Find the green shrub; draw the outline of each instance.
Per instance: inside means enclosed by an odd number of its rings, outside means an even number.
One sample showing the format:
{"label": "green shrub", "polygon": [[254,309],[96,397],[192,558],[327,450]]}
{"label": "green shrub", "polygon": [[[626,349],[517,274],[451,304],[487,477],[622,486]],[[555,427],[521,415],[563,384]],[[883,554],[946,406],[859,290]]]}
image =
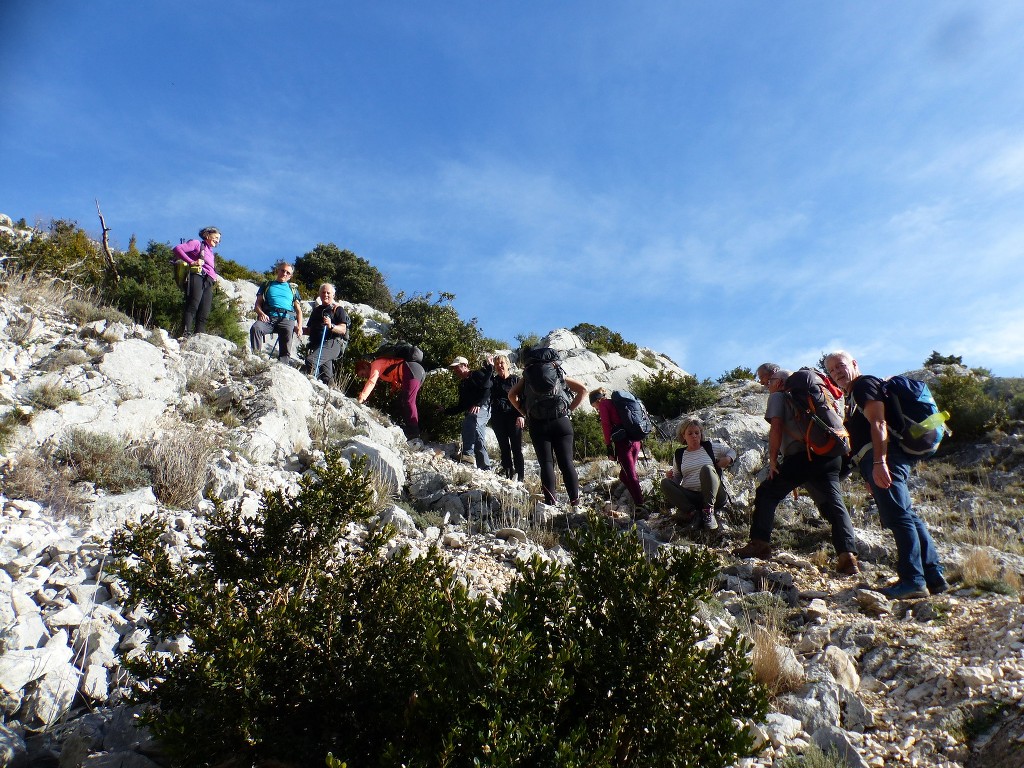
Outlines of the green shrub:
{"label": "green shrub", "polygon": [[938,406],[951,414],[948,424],[953,433],[951,440],[958,441],[970,441],[981,437],[989,430],[1000,425],[1005,420],[1006,408],[1004,404],[987,394],[982,381],[973,376],[960,376],[952,374],[943,374],[932,389]]}
{"label": "green shrub", "polygon": [[638,346],[634,343],[625,341],[621,334],[615,332],[604,326],[599,326],[588,323],[582,323],[570,328],[571,332],[579,336],[589,349],[597,354],[603,354],[607,352],[614,352],[630,359],[635,359],[638,351]]}
{"label": "green shrub", "polygon": [[394,305],[394,300],[382,274],[365,259],[346,249],[341,249],[333,243],[321,244],[295,260],[295,281],[303,286],[314,297],[322,283],[329,282],[335,286],[338,297],[352,303],[367,304],[385,312],[390,312]]}
{"label": "green shrub", "polygon": [[[447,372],[437,372],[426,376],[419,391],[417,402],[420,426],[425,438],[440,442],[447,442],[460,439],[461,425],[465,414],[445,415],[443,409],[453,405],[458,401],[458,382],[454,375]],[[393,399],[390,393],[381,393],[380,398],[386,398],[382,403],[382,409],[393,412],[394,408]],[[375,390],[374,397],[378,397],[376,389],[390,389],[385,386],[378,386]]]}
{"label": "green shrub", "polygon": [[77,287],[87,287],[99,285],[107,276],[108,268],[103,254],[98,244],[74,221],[55,219],[50,222],[47,232],[36,232],[28,239],[6,237],[0,238],[0,255],[6,257],[7,262],[20,272],[42,274],[58,277]]}
{"label": "green shrub", "polygon": [[718,398],[717,387],[708,378],[701,382],[692,376],[681,376],[669,371],[660,371],[650,378],[636,377],[630,380],[629,390],[643,402],[650,413],[664,419],[672,419],[714,404]]}
{"label": "green shrub", "polygon": [[94,433],[78,428],[74,428],[62,438],[55,454],[56,461],[69,468],[76,481],[87,481],[113,492],[118,493],[149,485],[151,481],[150,473],[142,466],[136,453],[123,438],[101,433]]}
{"label": "green shrub", "polygon": [[577,460],[584,461],[607,457],[604,436],[599,416],[595,410],[589,410],[577,409],[571,413],[571,420],[574,432],[574,455]]}
{"label": "green shrub", "polygon": [[424,354],[423,366],[428,370],[447,367],[456,356],[464,356],[473,364],[484,350],[482,335],[475,319],[463,321],[452,304],[456,296],[450,293],[441,293],[435,302],[431,293],[406,298],[403,292],[395,297],[397,305],[391,314],[392,322],[387,335],[389,341],[403,340],[419,346]]}
{"label": "green shrub", "polygon": [[725,372],[717,378],[718,383],[724,383],[732,381],[743,381],[754,380],[755,376],[753,371],[746,367],[739,366],[731,370]]}
{"label": "green shrub", "polygon": [[924,362],[924,366],[939,365],[962,365],[962,356],[946,355],[942,355],[938,352],[933,350],[929,356]]}
{"label": "green shrub", "polygon": [[363,538],[347,538],[347,524],[371,519],[370,482],[361,463],[348,472],[330,452],[321,468],[302,479],[297,497],[268,492],[256,517],[217,503],[207,522],[204,550],[178,561],[164,536],[164,525],[153,516],[116,534],[113,546],[130,605],[146,607],[153,641],[187,634],[194,645],[181,657],[149,652],[127,663],[140,681],[137,697],[154,705],[144,716],[175,765],[251,764],[276,760],[280,766],[322,765],[328,752],[352,766],[627,766],[727,766],[752,747],[744,720],[763,718],[767,710],[764,690],[753,681],[745,641],[735,632],[715,645],[704,644],[706,630],[695,619],[719,566],[706,549],[649,559],[636,537],[616,534],[609,523],[595,519],[562,542],[572,556],[565,568],[536,558],[524,564],[497,608],[470,593],[439,551],[381,557],[394,531],[371,527]]}

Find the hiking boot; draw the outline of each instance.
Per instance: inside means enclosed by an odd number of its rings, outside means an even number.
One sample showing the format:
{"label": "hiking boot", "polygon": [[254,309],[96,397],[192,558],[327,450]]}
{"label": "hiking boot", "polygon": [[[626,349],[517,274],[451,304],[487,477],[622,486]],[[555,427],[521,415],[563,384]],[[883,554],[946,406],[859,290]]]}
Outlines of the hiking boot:
{"label": "hiking boot", "polygon": [[633,513],[633,518],[636,520],[643,520],[649,518],[650,512],[643,506],[636,506]]}
{"label": "hiking boot", "polygon": [[857,576],[860,572],[855,553],[845,552],[839,554],[836,570],[841,576]]}
{"label": "hiking boot", "polygon": [[932,582],[927,585],[928,592],[932,595],[938,595],[947,592],[950,588],[950,586],[943,577],[939,582]]}
{"label": "hiking boot", "polygon": [[719,529],[719,524],[714,511],[713,507],[705,507],[701,513],[701,523],[702,527],[713,531]]}
{"label": "hiking boot", "polygon": [[755,539],[751,539],[746,545],[733,551],[733,555],[740,558],[754,558],[767,559],[771,557],[772,549],[771,545],[767,542]]}
{"label": "hiking boot", "polygon": [[930,592],[925,587],[903,582],[898,582],[890,586],[877,590],[886,597],[893,600],[927,598]]}
{"label": "hiking boot", "polygon": [[461,454],[460,458],[460,462],[464,464],[469,465],[476,467],[476,461],[475,457],[471,454]]}

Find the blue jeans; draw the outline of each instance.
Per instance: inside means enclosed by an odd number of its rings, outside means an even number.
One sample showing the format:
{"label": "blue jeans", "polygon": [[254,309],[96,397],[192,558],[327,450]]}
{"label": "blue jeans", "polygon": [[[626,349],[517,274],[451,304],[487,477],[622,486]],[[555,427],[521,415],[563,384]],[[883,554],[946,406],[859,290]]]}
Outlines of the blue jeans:
{"label": "blue jeans", "polygon": [[476,465],[479,469],[490,469],[490,459],[485,447],[485,441],[486,427],[490,417],[490,405],[488,404],[480,407],[476,414],[467,412],[464,418],[462,426],[462,455],[475,455]]}
{"label": "blue jeans", "polygon": [[913,509],[907,485],[913,460],[896,445],[889,443],[886,458],[893,484],[887,489],[878,488],[873,479],[873,449],[869,449],[859,463],[861,475],[867,481],[878,509],[881,524],[893,533],[897,551],[897,572],[900,582],[922,588],[929,585],[936,586],[943,582],[943,570],[935,547],[926,525]]}

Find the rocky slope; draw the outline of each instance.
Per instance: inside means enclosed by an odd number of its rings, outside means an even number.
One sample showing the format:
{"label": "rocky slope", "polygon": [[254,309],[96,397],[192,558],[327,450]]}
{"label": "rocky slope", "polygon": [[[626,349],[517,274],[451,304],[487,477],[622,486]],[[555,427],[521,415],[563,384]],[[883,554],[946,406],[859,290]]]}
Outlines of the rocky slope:
{"label": "rocky slope", "polygon": [[[102,320],[82,324],[65,313],[51,294],[9,288],[0,295],[0,414],[7,436],[0,463],[5,481],[0,509],[0,765],[154,765],[155,748],[121,704],[124,683],[119,660],[147,642],[145,617],[125,612],[105,554],[114,528],[154,510],[174,522],[174,544],[186,549],[196,540],[213,494],[255,510],[264,489],[290,489],[327,441],[341,444],[347,456],[364,455],[405,502],[385,513],[415,548],[437,540],[474,590],[498,601],[517,557],[565,557],[550,531],[569,522],[561,509],[535,510],[530,481],[521,485],[456,464],[448,458],[455,446],[407,445],[400,431],[379,414],[289,368],[239,353],[221,339],[199,335],[182,344],[142,327]],[[872,589],[893,578],[891,536],[879,529],[862,493],[850,486],[865,573],[857,580],[837,579],[812,505],[802,497],[783,506],[779,531],[804,530],[769,561],[738,561],[727,553],[745,538],[741,513],[713,539],[683,531],[659,515],[633,524],[614,464],[602,461],[581,469],[587,506],[617,518],[623,531],[641,537],[648,548],[708,546],[722,554],[717,600],[705,621],[712,636],[738,624],[749,632],[776,622],[775,656],[788,681],[766,723],[752,725],[760,737],[760,752],[739,765],[771,766],[809,744],[836,745],[851,766],[1022,766],[1019,732],[1024,696],[1024,607],[1018,598],[964,587],[930,600],[891,603]],[[59,494],[51,457],[75,428],[128,439],[149,450],[169,445],[203,448],[195,492],[174,508],[165,501],[177,489],[157,484],[115,493],[81,480]],[[741,456],[728,477],[737,507],[743,509],[763,468],[767,429],[762,417],[766,396],[754,383],[724,384],[718,404],[702,412],[712,435],[728,441]],[[1001,548],[967,546],[951,507],[970,510],[975,525],[985,525],[985,507],[967,491],[957,498],[919,504],[953,573],[981,551],[1009,583],[1024,573],[1022,558]],[[642,363],[591,353],[568,331],[556,331],[548,340],[565,352],[567,373],[593,386],[623,387],[630,377],[654,372]],[[1010,435],[970,450],[964,460],[1000,463],[1003,508],[1014,509],[1021,484],[1021,436]],[[642,465],[645,488],[652,489],[666,467],[654,461]],[[990,721],[989,737],[968,747],[964,732]],[[993,538],[1020,542],[1020,527],[998,528]],[[941,500],[942,493],[919,480],[914,493]],[[32,472],[45,476],[33,495],[26,492]],[[239,283],[231,288],[246,302],[254,287]],[[167,652],[186,653],[185,644],[170,644]],[[657,366],[675,368],[669,360],[658,357]]]}

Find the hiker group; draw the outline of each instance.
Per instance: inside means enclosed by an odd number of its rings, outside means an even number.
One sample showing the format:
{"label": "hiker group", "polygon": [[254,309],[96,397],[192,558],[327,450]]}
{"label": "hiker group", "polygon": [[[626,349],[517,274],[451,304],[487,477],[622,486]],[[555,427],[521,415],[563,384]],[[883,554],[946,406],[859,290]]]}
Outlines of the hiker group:
{"label": "hiker group", "polygon": [[[853,524],[841,492],[840,479],[856,471],[863,478],[877,507],[881,524],[892,532],[896,543],[898,582],[882,590],[890,598],[919,598],[949,589],[929,529],[913,508],[907,484],[915,461],[933,454],[947,429],[926,384],[903,376],[882,379],[861,373],[855,358],[843,350],[824,356],[827,373],[806,368],[793,372],[773,363],[762,363],[755,376],[769,394],[764,419],[769,423],[767,476],[756,488],[748,542],[733,552],[738,557],[770,558],[777,506],[790,494],[803,487],[830,528],[838,574],[852,577],[860,572]],[[523,432],[528,431],[537,456],[543,503],[557,504],[556,464],[571,508],[580,508],[580,484],[573,461],[574,435],[571,413],[587,398],[599,417],[608,458],[619,463],[619,479],[631,497],[633,519],[648,517],[636,465],[654,425],[642,403],[627,391],[599,388],[589,392],[582,383],[565,375],[557,351],[543,347],[522,350],[522,376],[513,373],[511,360],[506,355],[486,355],[480,368],[471,368],[468,358],[457,356],[448,366],[458,381],[458,396],[444,414],[463,414],[459,461],[484,471],[493,469],[484,439],[489,424],[498,440],[502,476],[524,481]],[[252,353],[261,354],[267,335],[275,334],[277,358],[303,370],[330,387],[347,346],[351,321],[330,283],[321,284],[306,325],[298,289],[291,282],[295,266],[283,261],[275,266],[275,277],[258,288],[249,336]],[[673,519],[696,530],[717,531],[729,498],[723,473],[738,460],[737,452],[721,441],[707,439],[699,418],[682,419],[676,435],[680,444],[659,487]],[[372,359],[357,362],[354,373],[366,381],[356,400],[363,404],[382,380],[397,394],[402,426],[408,440],[420,438],[417,396],[425,376],[422,350],[402,341],[380,348]],[[176,275],[184,293],[183,335],[203,332],[211,309],[213,286],[218,280],[213,249],[222,237],[216,228],[208,227],[173,249]],[[292,352],[305,334],[308,341],[304,360],[295,359]]]}

